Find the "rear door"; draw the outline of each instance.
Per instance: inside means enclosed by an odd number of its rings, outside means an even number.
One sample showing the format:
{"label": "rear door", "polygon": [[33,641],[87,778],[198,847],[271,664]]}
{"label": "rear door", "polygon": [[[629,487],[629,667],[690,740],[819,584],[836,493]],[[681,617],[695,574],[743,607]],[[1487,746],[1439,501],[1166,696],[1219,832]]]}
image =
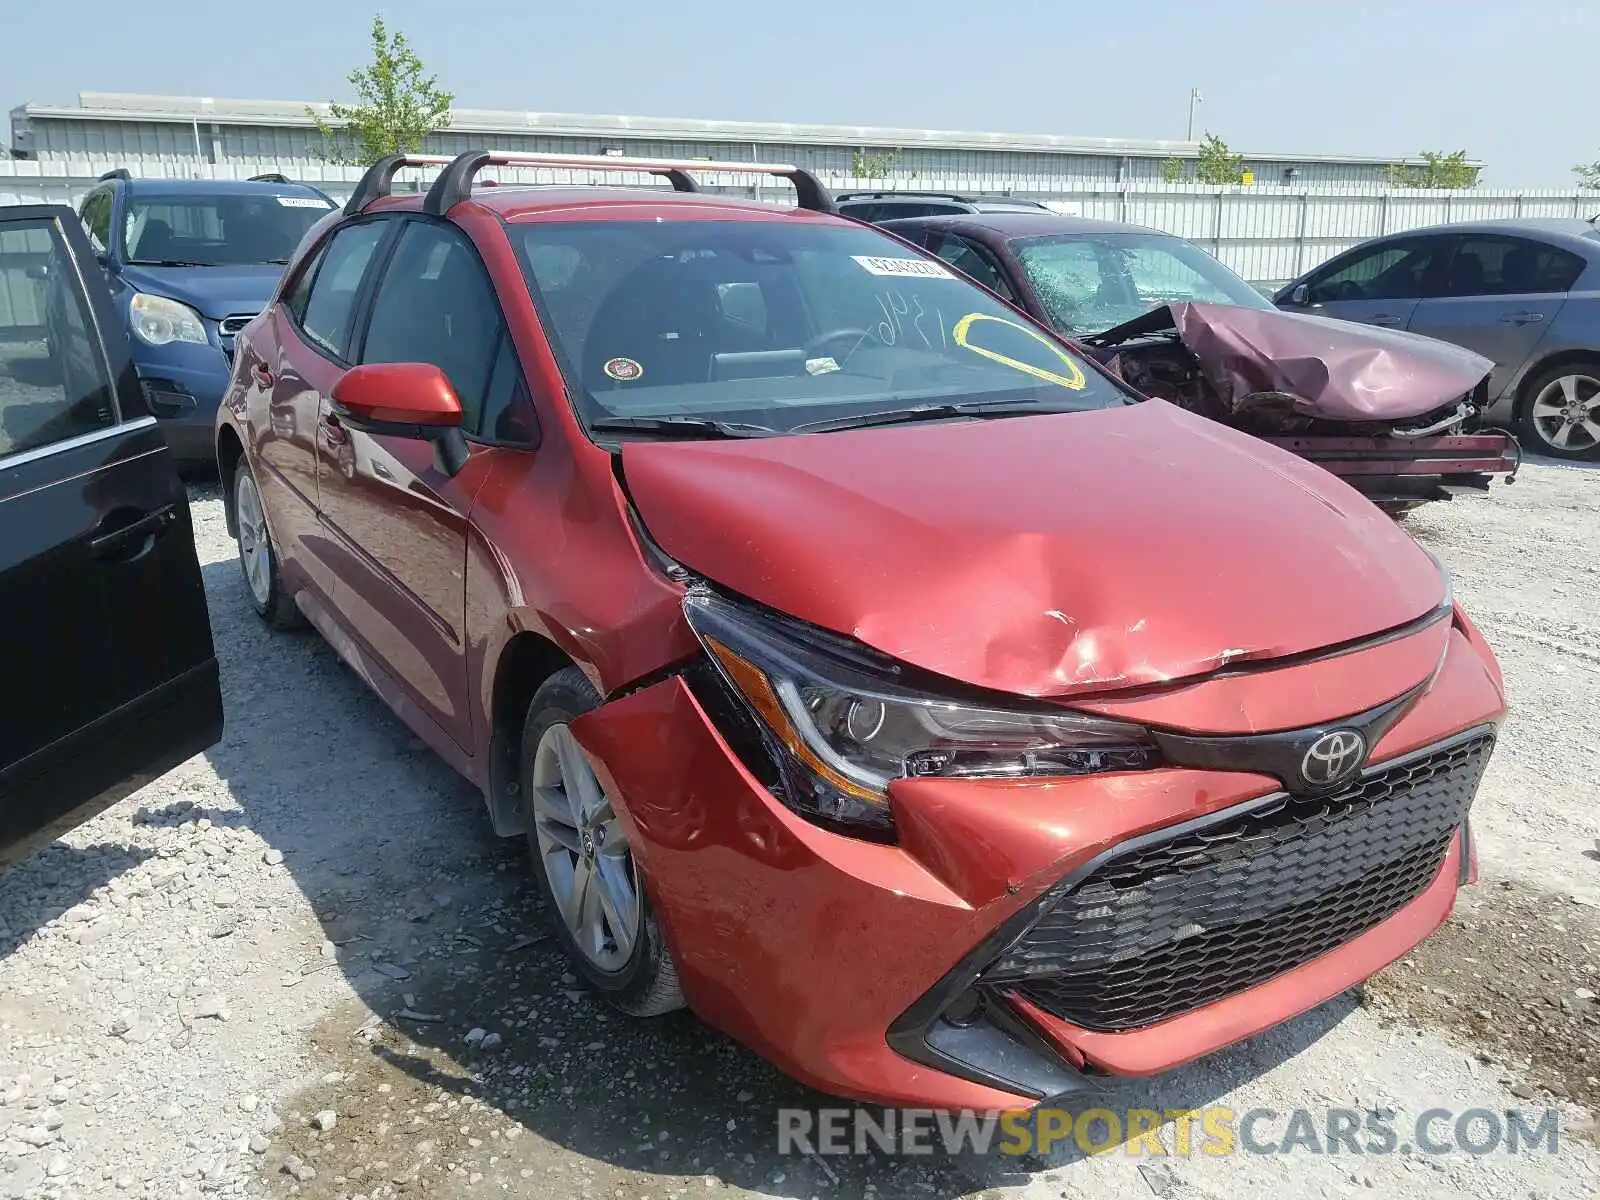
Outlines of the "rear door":
{"label": "rear door", "polygon": [[1393,239],[1359,248],[1306,277],[1303,305],[1280,299],[1280,307],[1390,328],[1406,329],[1421,298],[1428,291],[1444,259],[1450,239],[1437,234]]}
{"label": "rear door", "polygon": [[65,206],[0,207],[0,661],[4,662],[7,705],[0,727],[0,862],[7,862],[73,826],[216,741],[223,726],[218,674],[186,496],[160,430],[144,406],[106,284],[78,218]]}
{"label": "rear door", "polygon": [[1577,254],[1532,239],[1502,235],[1462,235],[1436,294],[1419,302],[1409,329],[1475,350],[1496,362],[1490,381],[1490,397],[1501,396],[1555,320],[1586,263]]}

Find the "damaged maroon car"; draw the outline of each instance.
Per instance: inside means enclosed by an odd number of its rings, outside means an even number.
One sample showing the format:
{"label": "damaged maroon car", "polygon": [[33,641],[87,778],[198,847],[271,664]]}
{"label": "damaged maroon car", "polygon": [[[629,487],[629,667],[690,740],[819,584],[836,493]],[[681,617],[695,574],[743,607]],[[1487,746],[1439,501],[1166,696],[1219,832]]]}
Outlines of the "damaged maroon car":
{"label": "damaged maroon car", "polygon": [[1004,213],[884,221],[882,227],[931,252],[1022,309],[1071,338],[1136,390],[1261,437],[1326,468],[1390,511],[1488,488],[1494,477],[1513,481],[1521,453],[1511,433],[1482,425],[1492,361],[1468,350],[1418,335],[1281,312],[1267,298],[1206,252],[1180,238],[1136,226],[1050,214]]}

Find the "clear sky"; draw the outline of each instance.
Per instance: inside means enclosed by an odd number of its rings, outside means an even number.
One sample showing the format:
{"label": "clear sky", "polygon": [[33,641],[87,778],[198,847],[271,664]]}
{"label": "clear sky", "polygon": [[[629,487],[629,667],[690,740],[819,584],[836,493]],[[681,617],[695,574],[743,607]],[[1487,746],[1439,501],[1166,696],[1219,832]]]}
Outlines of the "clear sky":
{"label": "clear sky", "polygon": [[368,24],[375,8],[405,33],[462,107],[930,127],[1101,136],[1183,137],[1190,87],[1202,89],[1198,129],[1215,131],[1237,151],[1399,154],[1463,148],[1489,163],[1486,182],[1499,186],[1567,186],[1572,163],[1600,159],[1600,0],[1332,0],[1144,0],[1137,2],[918,0],[656,0],[506,2],[385,0],[380,6],[325,0],[267,0],[231,5],[191,0],[82,0],[51,5],[0,0],[0,112],[26,101],[72,102],[79,91],[139,91],[232,97],[319,100],[349,98],[345,75],[365,61]]}

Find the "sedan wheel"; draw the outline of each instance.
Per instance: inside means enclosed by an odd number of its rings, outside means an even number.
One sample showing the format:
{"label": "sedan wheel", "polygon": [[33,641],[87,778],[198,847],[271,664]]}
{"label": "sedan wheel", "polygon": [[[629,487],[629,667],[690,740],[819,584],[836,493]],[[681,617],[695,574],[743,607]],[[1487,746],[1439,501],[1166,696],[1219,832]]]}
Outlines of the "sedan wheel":
{"label": "sedan wheel", "polygon": [[1525,417],[1524,428],[1535,436],[1538,450],[1569,458],[1600,458],[1600,375],[1569,370],[1545,381],[1535,393]]}
{"label": "sedan wheel", "polygon": [[601,785],[566,724],[554,724],[545,731],[533,756],[531,801],[538,854],[553,899],[578,951],[598,970],[614,974],[628,963],[638,937],[641,913],[638,878],[625,834]]}

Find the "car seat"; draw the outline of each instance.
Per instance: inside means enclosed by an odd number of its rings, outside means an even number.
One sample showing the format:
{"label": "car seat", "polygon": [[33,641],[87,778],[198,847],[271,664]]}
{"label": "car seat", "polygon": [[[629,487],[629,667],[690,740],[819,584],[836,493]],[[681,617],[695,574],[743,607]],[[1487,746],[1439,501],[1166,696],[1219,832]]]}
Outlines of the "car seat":
{"label": "car seat", "polygon": [[169,223],[159,218],[152,218],[147,221],[140,233],[131,256],[142,260],[159,261],[173,257],[173,233]]}
{"label": "car seat", "polygon": [[713,354],[724,347],[717,345],[721,321],[714,282],[692,262],[663,255],[652,259],[625,275],[599,305],[585,339],[582,361],[583,382],[592,391],[613,389],[625,383],[606,375],[605,363],[617,358],[632,359],[644,369],[640,378],[658,386],[708,381]]}
{"label": "car seat", "polygon": [[1482,291],[1485,278],[1485,271],[1482,260],[1477,254],[1470,252],[1462,252],[1457,254],[1451,266],[1446,291],[1453,295],[1472,295]]}

